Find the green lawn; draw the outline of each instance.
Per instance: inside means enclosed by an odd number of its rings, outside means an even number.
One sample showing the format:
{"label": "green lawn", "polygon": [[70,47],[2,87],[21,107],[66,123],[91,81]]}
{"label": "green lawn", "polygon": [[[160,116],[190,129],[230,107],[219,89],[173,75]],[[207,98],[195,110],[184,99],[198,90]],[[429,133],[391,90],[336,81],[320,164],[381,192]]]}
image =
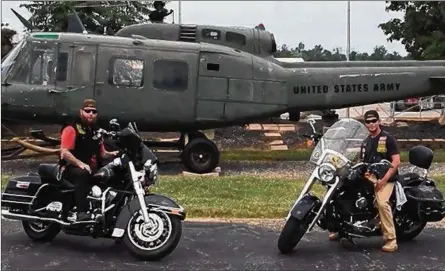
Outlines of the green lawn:
{"label": "green lawn", "polygon": [[[187,210],[188,217],[207,217],[230,218],[284,218],[304,185],[304,180],[298,179],[289,179],[246,177],[239,176],[227,177],[203,177],[161,176],[159,184],[153,191],[173,198]],[[445,176],[434,177],[440,189],[445,192]],[[317,185],[314,193],[320,195],[323,191],[321,186]],[[2,187],[3,189],[7,178],[2,176]]]}
{"label": "green lawn", "polygon": [[[311,154],[312,150],[308,149],[301,149],[297,150],[273,151],[247,150],[227,150],[221,151],[221,159],[225,161],[248,161],[246,160],[255,161],[307,161]],[[445,151],[441,150],[435,151],[435,156],[433,162],[438,162],[445,163]],[[402,162],[408,162],[408,151],[402,151],[401,156]]]}

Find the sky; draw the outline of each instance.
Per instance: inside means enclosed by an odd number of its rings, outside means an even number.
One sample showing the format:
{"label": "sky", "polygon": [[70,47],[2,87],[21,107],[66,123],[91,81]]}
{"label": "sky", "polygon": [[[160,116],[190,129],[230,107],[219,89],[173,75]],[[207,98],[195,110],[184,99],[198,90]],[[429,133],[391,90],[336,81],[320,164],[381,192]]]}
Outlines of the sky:
{"label": "sky", "polygon": [[[261,23],[265,24],[266,30],[274,33],[278,46],[286,44],[290,47],[295,47],[302,41],[308,50],[319,44],[330,51],[339,46],[346,52],[347,42],[347,1],[181,1],[181,24],[201,24],[225,26],[236,26],[253,27]],[[403,56],[408,54],[400,42],[389,42],[378,25],[394,18],[403,18],[403,13],[385,12],[386,1],[350,1],[350,37],[351,51],[366,52],[371,53],[376,45],[384,45],[390,52],[396,51]],[[1,1],[2,23],[9,23],[12,28],[21,31],[24,27],[12,12],[11,7],[27,19],[32,15],[24,8],[18,8],[23,1]],[[171,1],[166,5],[166,9],[173,9],[175,22],[178,23],[178,1]],[[165,20],[172,23],[172,14]]]}

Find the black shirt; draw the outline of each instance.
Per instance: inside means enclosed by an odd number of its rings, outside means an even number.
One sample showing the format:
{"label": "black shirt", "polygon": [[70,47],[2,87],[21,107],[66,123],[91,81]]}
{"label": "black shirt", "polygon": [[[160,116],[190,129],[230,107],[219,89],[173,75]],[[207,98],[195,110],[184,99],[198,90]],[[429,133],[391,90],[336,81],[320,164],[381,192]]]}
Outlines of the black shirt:
{"label": "black shirt", "polygon": [[[380,162],[383,158],[391,162],[393,161],[392,156],[396,154],[400,154],[396,138],[392,135],[387,132],[382,130],[377,136],[373,137],[370,135],[365,139],[362,145],[361,154],[362,161],[368,163],[375,163]],[[398,174],[398,170],[395,175],[396,177]]]}

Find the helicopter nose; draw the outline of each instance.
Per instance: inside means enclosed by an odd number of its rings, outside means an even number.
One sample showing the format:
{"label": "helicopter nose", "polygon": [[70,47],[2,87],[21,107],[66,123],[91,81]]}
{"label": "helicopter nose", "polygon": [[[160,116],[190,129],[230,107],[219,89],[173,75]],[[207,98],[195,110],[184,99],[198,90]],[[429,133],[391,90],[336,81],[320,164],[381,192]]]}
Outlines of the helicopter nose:
{"label": "helicopter nose", "polygon": [[54,98],[49,95],[47,89],[32,87],[28,85],[11,85],[6,87],[2,86],[1,98],[2,98],[1,106],[2,118],[21,120],[29,120],[31,121],[36,120],[37,117],[51,115],[53,112],[53,102]]}

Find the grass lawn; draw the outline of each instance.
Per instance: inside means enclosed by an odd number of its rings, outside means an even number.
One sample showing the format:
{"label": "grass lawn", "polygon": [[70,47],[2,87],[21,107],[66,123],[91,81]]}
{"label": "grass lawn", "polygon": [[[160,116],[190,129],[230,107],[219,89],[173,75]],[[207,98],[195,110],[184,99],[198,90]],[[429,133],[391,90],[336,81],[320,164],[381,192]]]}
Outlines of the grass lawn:
{"label": "grass lawn", "polygon": [[[242,160],[261,161],[307,161],[310,157],[312,150],[308,149],[289,150],[279,151],[272,151],[264,150],[266,151],[254,150],[221,150],[221,159],[225,161],[244,161]],[[445,163],[445,150],[435,150],[435,156],[433,162]],[[408,151],[402,151],[401,156],[402,162],[408,162]]]}
{"label": "grass lawn", "polygon": [[[203,178],[197,177],[167,176],[161,176],[159,184],[153,191],[173,198],[187,210],[188,217],[213,218],[284,218],[304,185],[305,180],[297,179],[289,179],[246,177],[239,176],[223,177],[207,177]],[[445,175],[439,177],[435,176],[434,178],[440,189],[445,192]],[[322,185],[315,185],[314,193],[320,195],[324,191]],[[2,176],[2,187],[3,189],[8,177]]]}

